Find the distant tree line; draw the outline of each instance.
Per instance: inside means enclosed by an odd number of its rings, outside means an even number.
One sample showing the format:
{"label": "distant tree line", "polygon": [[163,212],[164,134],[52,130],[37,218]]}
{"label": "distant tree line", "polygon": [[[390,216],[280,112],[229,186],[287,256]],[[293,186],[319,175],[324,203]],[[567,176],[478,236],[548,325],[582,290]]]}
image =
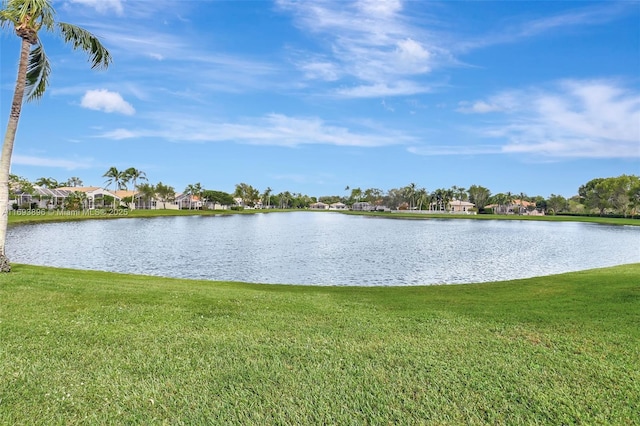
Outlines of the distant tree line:
{"label": "distant tree line", "polygon": [[[640,178],[635,175],[623,175],[617,177],[595,178],[579,187],[577,195],[567,198],[553,193],[547,197],[508,192],[493,194],[488,188],[478,185],[471,185],[468,189],[463,187],[440,188],[430,191],[413,182],[403,187],[386,190],[375,188],[345,187],[345,194],[315,197],[304,194],[287,191],[276,193],[269,187],[261,191],[248,183],[238,183],[232,193],[204,188],[200,183],[188,184],[182,194],[193,196],[204,203],[217,203],[223,205],[238,205],[251,208],[259,206],[263,208],[296,209],[308,208],[312,204],[318,202],[329,204],[341,202],[349,206],[359,202],[367,202],[371,205],[403,210],[446,210],[452,201],[456,200],[472,202],[479,213],[496,213],[504,210],[505,206],[515,206],[518,212],[536,209],[549,214],[607,215],[638,216],[640,207]],[[103,176],[106,180],[105,188],[136,191],[135,200],[130,197],[125,202],[140,201],[147,204],[153,200],[164,205],[174,201],[177,195],[174,188],[161,182],[150,184],[144,172],[132,167],[121,171],[112,166]],[[79,187],[84,183],[76,176],[62,181],[49,177],[38,178],[33,183],[22,177],[11,175],[10,190],[13,195],[21,193],[33,193],[35,185],[51,189],[63,187]]]}

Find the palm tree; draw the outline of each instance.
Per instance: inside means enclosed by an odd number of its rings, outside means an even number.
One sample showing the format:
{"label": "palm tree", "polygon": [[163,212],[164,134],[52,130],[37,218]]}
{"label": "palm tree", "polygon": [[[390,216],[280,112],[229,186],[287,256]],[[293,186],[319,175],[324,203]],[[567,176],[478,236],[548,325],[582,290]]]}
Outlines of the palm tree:
{"label": "palm tree", "polygon": [[271,194],[272,190],[270,187],[267,187],[264,192],[263,195],[263,199],[265,203],[266,201],[267,207],[265,208],[269,209],[270,207]]}
{"label": "palm tree", "polygon": [[79,48],[87,53],[93,68],[107,68],[111,61],[111,56],[96,37],[87,31],[74,25],[54,21],[55,13],[50,0],[5,0],[0,11],[0,27],[14,29],[16,34],[21,40],[21,45],[16,82],[0,160],[0,271],[9,272],[11,268],[5,252],[6,233],[8,224],[9,178],[12,154],[23,101],[26,95],[26,100],[36,100],[41,98],[48,85],[48,78],[51,70],[49,62],[39,38],[38,32],[43,29],[52,32],[58,32],[66,42],[71,44],[73,49]]}
{"label": "palm tree", "polygon": [[359,187],[351,189],[351,193],[350,200],[353,200],[352,203],[354,202],[358,202],[361,200],[363,193],[360,187]]}
{"label": "palm tree", "polygon": [[522,192],[520,194],[519,203],[520,207],[519,208],[519,214],[522,214],[524,209],[523,208],[523,202],[526,195]]}
{"label": "palm tree", "polygon": [[200,202],[201,206],[203,206],[202,197],[202,195],[203,189],[200,182],[197,182],[197,183],[193,185],[193,196],[198,198],[198,199]]}
{"label": "palm tree", "polygon": [[405,196],[408,199],[409,203],[409,210],[413,209],[415,203],[414,200],[416,193],[416,184],[414,183],[410,183],[409,185],[404,188]]}
{"label": "palm tree", "polygon": [[455,185],[450,188],[453,192],[456,199],[460,201],[467,201],[467,190],[463,187],[459,187]]}
{"label": "palm tree", "polygon": [[420,188],[416,191],[417,205],[417,210],[422,210],[422,207],[425,202],[428,202],[429,196],[428,191],[424,188]]}
{"label": "palm tree", "polygon": [[507,206],[511,201],[512,197],[504,193],[498,193],[492,197],[492,201],[493,203],[498,205],[498,207],[497,212],[507,214],[508,210]]}
{"label": "palm tree", "polygon": [[[138,180],[147,180],[145,172],[144,172],[133,167],[130,167],[124,171],[124,178],[127,182],[132,180],[133,188],[134,192],[138,190]],[[135,206],[135,194],[132,194],[132,201],[134,208]]]}
{"label": "palm tree", "polygon": [[119,171],[116,167],[112,167],[102,176],[107,178],[107,181],[105,183],[105,188],[111,185],[113,185],[115,191],[122,189],[126,189],[126,177],[124,171]]}
{"label": "palm tree", "polygon": [[83,182],[82,181],[79,177],[72,177],[67,181],[67,185],[71,187],[77,187],[82,186]]}
{"label": "palm tree", "polygon": [[189,210],[193,209],[192,208],[192,204],[193,198],[195,196],[200,196],[201,191],[202,193],[202,188],[200,183],[199,182],[195,184],[189,184],[185,189],[183,193],[189,197]]}
{"label": "palm tree", "polygon": [[[107,181],[105,183],[105,188],[110,185],[114,185],[114,191],[121,189],[126,189],[126,176],[124,171],[120,171],[115,167],[113,166],[102,176],[107,178]],[[114,209],[116,208],[115,201],[114,197]]]}
{"label": "palm tree", "polygon": [[56,188],[60,185],[59,184],[57,180],[53,178],[48,178],[42,177],[38,179],[35,182],[36,185],[45,188],[52,189]]}

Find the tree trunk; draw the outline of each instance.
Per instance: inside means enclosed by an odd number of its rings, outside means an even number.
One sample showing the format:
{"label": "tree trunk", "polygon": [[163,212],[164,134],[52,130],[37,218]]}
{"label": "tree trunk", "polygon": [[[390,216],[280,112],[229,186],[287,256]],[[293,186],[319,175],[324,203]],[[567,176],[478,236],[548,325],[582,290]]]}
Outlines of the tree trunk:
{"label": "tree trunk", "polygon": [[26,39],[22,39],[19,64],[16,82],[11,109],[4,140],[0,160],[0,272],[10,272],[11,267],[5,251],[8,220],[9,186],[9,177],[11,165],[11,159],[24,96],[29,55],[31,45]]}

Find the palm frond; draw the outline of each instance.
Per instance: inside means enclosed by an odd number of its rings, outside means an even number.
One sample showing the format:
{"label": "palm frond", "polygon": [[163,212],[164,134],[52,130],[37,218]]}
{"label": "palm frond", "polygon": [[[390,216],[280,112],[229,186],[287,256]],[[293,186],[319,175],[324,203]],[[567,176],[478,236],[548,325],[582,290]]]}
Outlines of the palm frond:
{"label": "palm frond", "polygon": [[64,42],[71,43],[74,49],[80,48],[90,56],[90,61],[92,64],[92,68],[107,68],[112,61],[111,56],[107,49],[100,43],[99,39],[88,31],[80,27],[66,23],[58,23],[58,26],[64,38]]}
{"label": "palm frond", "polygon": [[5,10],[16,25],[24,25],[36,31],[43,27],[51,30],[54,24],[55,12],[51,4],[51,0],[7,0]]}
{"label": "palm frond", "polygon": [[27,78],[25,93],[28,101],[40,99],[44,93],[48,84],[48,80],[51,70],[49,62],[42,45],[38,45],[37,47],[30,51],[27,72]]}
{"label": "palm frond", "polygon": [[0,26],[2,27],[6,27],[11,26],[16,24],[17,18],[16,18],[10,14],[8,10],[4,9],[0,11]]}

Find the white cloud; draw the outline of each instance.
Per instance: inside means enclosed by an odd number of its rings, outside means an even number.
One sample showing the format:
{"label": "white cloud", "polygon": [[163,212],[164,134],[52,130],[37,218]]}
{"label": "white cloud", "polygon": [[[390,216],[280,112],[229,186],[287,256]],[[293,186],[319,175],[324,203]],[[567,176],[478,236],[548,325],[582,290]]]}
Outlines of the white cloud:
{"label": "white cloud", "polygon": [[488,103],[484,101],[478,101],[471,103],[463,101],[459,103],[459,107],[457,111],[465,113],[485,113],[499,111],[502,109],[497,105]]}
{"label": "white cloud", "polygon": [[410,95],[422,93],[428,93],[432,90],[430,87],[424,86],[412,81],[396,81],[398,82],[386,83],[379,83],[371,85],[364,85],[348,88],[343,88],[336,90],[336,94],[341,97],[356,98],[388,97],[403,95]]}
{"label": "white cloud", "polygon": [[533,154],[550,157],[599,158],[640,158],[640,91],[620,86],[615,82],[600,80],[567,80],[554,85],[553,90],[530,89],[517,92],[507,92],[492,98],[488,102],[478,101],[468,107],[458,109],[463,112],[482,112],[497,111],[508,112],[494,125],[480,130],[487,137],[505,139],[502,151],[506,153]]}
{"label": "white cloud", "polygon": [[124,129],[116,129],[114,130],[103,134],[100,136],[108,139],[119,140],[135,138],[141,135],[136,132]]}
{"label": "white cloud", "polygon": [[81,106],[85,108],[111,113],[115,112],[127,115],[131,115],[135,114],[135,110],[129,103],[125,101],[119,93],[110,91],[105,89],[100,89],[98,90],[90,90],[86,92],[81,101]]}
{"label": "white cloud", "polygon": [[467,145],[457,146],[437,145],[415,146],[407,148],[408,152],[418,155],[429,156],[439,156],[462,155],[476,155],[499,154],[504,152],[503,148],[499,145],[485,145],[469,146]]}
{"label": "white cloud", "polygon": [[[348,97],[393,96],[424,93],[424,85],[417,81],[431,72],[434,67],[444,62],[450,62],[451,56],[443,46],[436,45],[437,38],[427,32],[424,27],[412,24],[411,17],[404,13],[404,3],[399,0],[390,1],[368,0],[346,3],[342,1],[312,1],[298,2],[287,0],[279,0],[278,4],[282,9],[292,13],[298,26],[320,40],[325,45],[326,53],[319,67],[317,60],[298,61],[298,66],[307,78],[322,78],[327,81],[349,80],[354,89],[338,89],[338,95]],[[398,81],[402,81],[402,89],[398,90]]]}
{"label": "white cloud", "polygon": [[300,63],[299,66],[304,72],[305,78],[310,79],[319,79],[327,81],[334,81],[339,79],[340,72],[337,66],[330,62],[310,61],[312,62]]}
{"label": "white cloud", "polygon": [[481,114],[493,112],[512,112],[520,108],[524,97],[528,97],[532,94],[519,91],[506,91],[504,92],[490,97],[486,100],[477,100],[472,102],[468,101],[463,101],[459,102],[458,112],[467,113],[476,113]]}
{"label": "white cloud", "polygon": [[101,13],[105,13],[111,10],[115,11],[118,15],[122,15],[124,10],[122,0],[67,0],[73,4],[81,4],[95,9]]}
{"label": "white cloud", "polygon": [[317,117],[292,117],[281,114],[269,114],[265,116],[247,119],[241,122],[212,123],[210,118],[203,117],[183,116],[173,113],[167,113],[156,116],[150,128],[133,130],[121,129],[102,133],[98,137],[117,140],[152,137],[177,142],[231,142],[260,145],[294,147],[313,144],[341,146],[376,147],[409,143],[415,140],[411,136],[362,123],[356,124],[351,128],[330,124]]}
{"label": "white cloud", "polygon": [[415,41],[410,38],[397,42],[398,49],[402,56],[410,60],[421,60],[430,58],[430,53],[419,43]]}
{"label": "white cloud", "polygon": [[361,0],[357,2],[357,7],[368,14],[382,16],[390,16],[398,12],[402,9],[402,2],[399,0]]}
{"label": "white cloud", "polygon": [[159,61],[161,61],[165,59],[165,58],[162,54],[156,53],[150,52],[152,53],[148,53],[148,56]]}
{"label": "white cloud", "polygon": [[12,158],[12,163],[17,165],[41,167],[61,168],[69,170],[82,169],[87,169],[93,167],[93,160],[88,158],[65,159],[30,156],[15,154]]}

